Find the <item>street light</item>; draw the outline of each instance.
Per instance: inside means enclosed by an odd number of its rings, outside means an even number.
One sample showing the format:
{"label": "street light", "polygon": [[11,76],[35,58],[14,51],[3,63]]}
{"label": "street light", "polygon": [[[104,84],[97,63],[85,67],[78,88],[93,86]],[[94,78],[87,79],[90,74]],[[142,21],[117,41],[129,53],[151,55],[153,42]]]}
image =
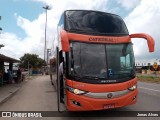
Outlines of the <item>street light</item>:
{"label": "street light", "polygon": [[47,24],[47,10],[48,10],[52,9],[47,5],[44,7],[42,8],[46,10],[46,17],[45,30],[45,39],[44,52],[44,62],[45,60],[46,48],[46,36]]}

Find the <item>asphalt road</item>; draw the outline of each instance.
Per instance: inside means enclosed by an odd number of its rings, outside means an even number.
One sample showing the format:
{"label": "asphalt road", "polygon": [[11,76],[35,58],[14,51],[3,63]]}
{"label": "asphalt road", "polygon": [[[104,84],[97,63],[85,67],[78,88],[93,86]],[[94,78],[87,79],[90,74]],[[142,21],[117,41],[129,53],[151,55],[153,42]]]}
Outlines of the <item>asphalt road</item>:
{"label": "asphalt road", "polygon": [[[34,79],[30,80],[28,80],[18,92],[11,98],[0,106],[0,111],[57,111],[57,103],[56,92],[50,81],[49,76],[36,76],[38,77],[34,77]],[[160,111],[160,84],[155,84],[139,82],[138,85],[139,90],[138,101],[135,105],[134,105],[114,110],[117,111]],[[89,113],[94,115],[94,117],[57,117],[59,116],[44,118],[35,118],[33,119],[35,120],[64,120],[62,119],[67,120],[65,119],[72,120],[90,120],[88,119],[96,120],[98,119],[103,120],[110,119],[115,120],[113,119],[126,120],[133,120],[131,119],[137,120],[135,119],[142,120],[156,120],[160,119],[160,114],[159,117],[114,117],[110,118],[105,116],[107,115],[100,114],[96,112],[91,112],[93,113]],[[17,120],[17,118],[6,118],[4,119],[0,118],[0,119],[5,120]],[[24,120],[29,120],[34,118],[22,118]]]}

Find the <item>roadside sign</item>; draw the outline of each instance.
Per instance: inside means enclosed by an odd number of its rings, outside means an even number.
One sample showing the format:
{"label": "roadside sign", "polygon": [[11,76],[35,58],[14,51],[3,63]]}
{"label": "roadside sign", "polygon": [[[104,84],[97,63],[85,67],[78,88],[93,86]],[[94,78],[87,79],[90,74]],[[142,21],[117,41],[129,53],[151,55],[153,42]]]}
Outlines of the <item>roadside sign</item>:
{"label": "roadside sign", "polygon": [[153,70],[156,70],[158,69],[158,65],[157,62],[154,62],[153,66],[151,66],[155,69]]}

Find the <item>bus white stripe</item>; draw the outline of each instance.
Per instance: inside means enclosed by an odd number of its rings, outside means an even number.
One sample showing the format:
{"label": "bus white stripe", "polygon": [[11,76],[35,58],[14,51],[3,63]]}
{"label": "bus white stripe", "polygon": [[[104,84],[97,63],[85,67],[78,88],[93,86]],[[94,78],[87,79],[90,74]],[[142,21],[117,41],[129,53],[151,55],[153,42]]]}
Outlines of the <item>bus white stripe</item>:
{"label": "bus white stripe", "polygon": [[160,92],[160,90],[150,89],[150,88],[138,87],[139,88],[149,90],[153,91]]}

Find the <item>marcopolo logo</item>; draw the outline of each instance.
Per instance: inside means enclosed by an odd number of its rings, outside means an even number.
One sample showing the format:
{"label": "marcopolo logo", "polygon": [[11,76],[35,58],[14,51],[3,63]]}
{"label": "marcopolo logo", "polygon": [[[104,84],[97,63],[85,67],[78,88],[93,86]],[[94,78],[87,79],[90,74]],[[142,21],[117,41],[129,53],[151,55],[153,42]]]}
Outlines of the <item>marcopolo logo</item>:
{"label": "marcopolo logo", "polygon": [[113,97],[113,94],[112,93],[108,93],[107,95],[107,99],[108,97],[109,99]]}

